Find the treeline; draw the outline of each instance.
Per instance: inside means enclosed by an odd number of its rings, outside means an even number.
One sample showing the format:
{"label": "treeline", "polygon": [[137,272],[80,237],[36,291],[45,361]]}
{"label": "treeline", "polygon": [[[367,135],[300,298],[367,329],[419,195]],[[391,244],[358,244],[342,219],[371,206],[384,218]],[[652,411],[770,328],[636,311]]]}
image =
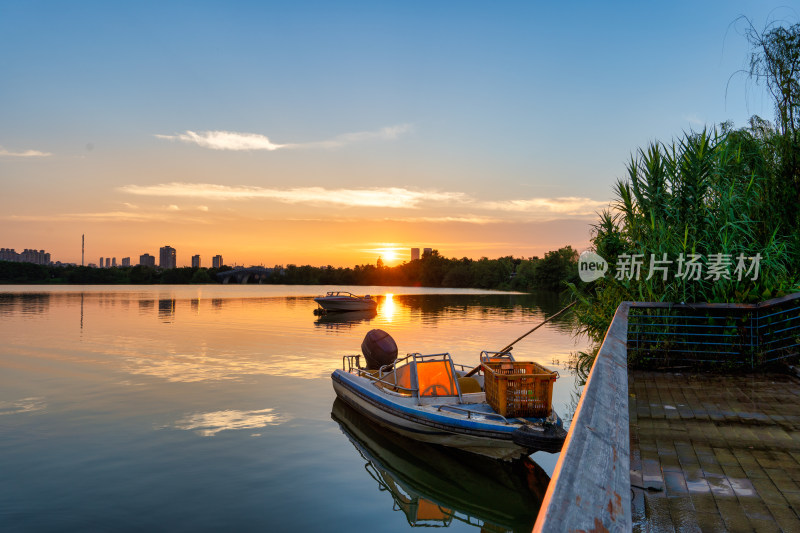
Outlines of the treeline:
{"label": "treeline", "polygon": [[[369,264],[352,267],[274,266],[269,277],[261,282],[271,284],[416,286],[435,287],[495,289],[524,291],[545,290],[563,290],[569,283],[577,283],[577,252],[569,245],[558,250],[547,252],[543,258],[535,257],[526,259],[509,256],[493,259],[445,258],[435,250],[421,258],[392,267],[384,265],[380,260],[374,265]],[[173,269],[158,269],[144,266],[99,268],[72,266],[44,266],[27,263],[0,262],[0,283],[34,284],[41,283],[64,284],[187,284],[218,283],[217,273],[232,270],[226,266],[216,269],[182,267]]]}
{"label": "treeline", "polygon": [[61,266],[0,261],[0,283],[7,284],[165,284],[216,283],[216,273],[231,269],[227,267],[215,269],[185,267],[172,269],[161,269],[145,266],[99,268],[67,265]]}
{"label": "treeline", "polygon": [[477,260],[464,257],[460,259],[443,257],[435,250],[421,258],[392,267],[384,266],[380,260],[376,265],[360,265],[353,268],[298,266],[277,267],[269,282],[284,284],[378,285],[389,286],[411,286],[490,289],[525,291],[542,290],[564,290],[568,283],[577,282],[577,252],[569,245],[558,250],[547,252],[543,258],[535,257],[525,259],[508,256],[495,259],[482,258]]}

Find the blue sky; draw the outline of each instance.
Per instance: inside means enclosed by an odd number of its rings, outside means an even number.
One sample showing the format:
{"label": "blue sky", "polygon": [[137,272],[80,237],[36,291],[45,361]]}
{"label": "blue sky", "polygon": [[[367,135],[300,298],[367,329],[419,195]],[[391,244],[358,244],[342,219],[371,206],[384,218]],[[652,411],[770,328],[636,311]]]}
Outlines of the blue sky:
{"label": "blue sky", "polygon": [[[75,244],[82,232],[91,235],[92,255],[136,256],[168,243],[179,249],[179,263],[188,263],[190,254],[221,254],[240,263],[371,263],[380,247],[433,246],[449,256],[539,255],[564,244],[585,248],[594,212],[611,199],[611,185],[623,175],[631,153],[653,140],[668,141],[685,131],[729,120],[742,127],[753,113],[772,119],[773,107],[765,92],[736,71],[747,67],[748,48],[738,16],[747,15],[759,29],[769,20],[799,21],[796,4],[763,2],[582,3],[486,2],[28,2],[0,4],[0,167],[2,246],[45,248],[62,261],[78,261]],[[341,201],[364,193],[377,195],[365,205]],[[382,202],[400,198],[406,207]]]}

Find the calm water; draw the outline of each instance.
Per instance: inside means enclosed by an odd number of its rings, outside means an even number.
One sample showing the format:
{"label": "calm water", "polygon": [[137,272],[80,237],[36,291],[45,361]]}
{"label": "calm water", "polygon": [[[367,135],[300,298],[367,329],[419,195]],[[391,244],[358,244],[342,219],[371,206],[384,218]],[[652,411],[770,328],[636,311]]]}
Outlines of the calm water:
{"label": "calm water", "polygon": [[[477,365],[480,349],[498,350],[560,307],[553,297],[433,289],[354,287],[351,292],[379,295],[377,314],[317,318],[313,298],[328,287],[281,286],[65,287],[2,286],[0,298],[0,531],[154,530],[187,531],[221,530],[258,531],[409,531],[412,525],[449,525],[450,531],[509,530],[529,530],[558,456],[539,452],[528,461],[506,464],[404,440],[363,421],[335,400],[329,374],[341,364],[342,355],[359,352],[361,340],[371,328],[385,329],[396,339],[400,353],[449,351],[457,363]],[[516,345],[516,359],[536,361],[561,372],[554,391],[554,407],[566,422],[573,413],[578,389],[566,363],[570,353],[585,346],[571,337],[567,322],[550,323]]]}

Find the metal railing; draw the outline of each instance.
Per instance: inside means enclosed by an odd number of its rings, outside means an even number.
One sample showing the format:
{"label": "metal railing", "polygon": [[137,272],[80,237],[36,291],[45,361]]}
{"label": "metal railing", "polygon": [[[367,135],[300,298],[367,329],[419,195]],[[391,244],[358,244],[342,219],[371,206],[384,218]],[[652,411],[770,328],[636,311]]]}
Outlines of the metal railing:
{"label": "metal railing", "polygon": [[798,355],[800,347],[800,293],[755,304],[695,304],[631,303],[628,321],[628,341],[629,361],[641,366],[711,365],[727,367],[754,367]]}
{"label": "metal railing", "polygon": [[618,308],[595,359],[534,527],[534,531],[549,532],[574,531],[631,531],[630,438],[628,403],[628,361],[650,364],[689,365],[719,364],[750,368],[800,354],[800,293],[755,304],[684,304],[623,302]]}

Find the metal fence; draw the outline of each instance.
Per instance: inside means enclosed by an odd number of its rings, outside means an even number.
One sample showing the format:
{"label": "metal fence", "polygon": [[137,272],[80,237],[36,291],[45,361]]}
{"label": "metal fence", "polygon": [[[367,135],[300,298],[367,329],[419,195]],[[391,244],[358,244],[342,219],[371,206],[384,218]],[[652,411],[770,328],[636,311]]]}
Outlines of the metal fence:
{"label": "metal fence", "polygon": [[630,445],[627,374],[628,360],[660,365],[720,363],[734,367],[753,367],[800,354],[800,293],[751,305],[739,304],[683,304],[623,302],[618,308],[594,362],[534,528],[534,532],[591,531],[631,531],[630,474]]}
{"label": "metal fence", "polygon": [[755,367],[800,354],[800,293],[755,304],[697,304],[631,303],[628,321],[628,353],[630,362],[638,366],[672,367],[685,365],[692,366],[712,364],[719,368]]}

